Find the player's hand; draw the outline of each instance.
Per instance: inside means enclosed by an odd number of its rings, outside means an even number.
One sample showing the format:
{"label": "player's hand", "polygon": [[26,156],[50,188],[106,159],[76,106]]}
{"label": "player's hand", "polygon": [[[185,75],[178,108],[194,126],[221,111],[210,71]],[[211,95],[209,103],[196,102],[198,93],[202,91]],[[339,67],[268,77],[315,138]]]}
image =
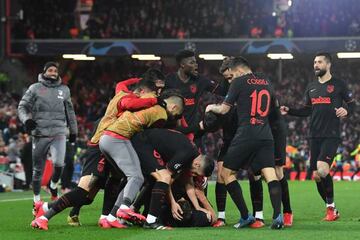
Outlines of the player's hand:
{"label": "player's hand", "polygon": [[211,217],[211,224],[213,224],[217,221],[217,217],[215,212],[214,211],[210,211]]}
{"label": "player's hand", "polygon": [[341,107],[339,108],[335,108],[336,112],[336,116],[340,118],[343,118],[347,116],[348,112],[345,108]]}
{"label": "player's hand", "polygon": [[287,115],[289,110],[289,107],[285,106],[280,106],[280,111],[282,115]]}
{"label": "player's hand", "polygon": [[209,104],[211,105],[207,105],[205,112],[209,112],[213,110],[211,109],[216,105],[214,104]]}
{"label": "player's hand", "polygon": [[199,125],[200,130],[204,130],[204,125],[202,120],[201,122],[200,120]]}
{"label": "player's hand", "polygon": [[182,220],[183,217],[182,216],[183,212],[179,204],[175,202],[174,201],[171,205],[172,216],[175,218],[173,219]]}
{"label": "player's hand", "polygon": [[36,128],[37,124],[33,119],[28,119],[27,121],[26,119],[25,126],[25,130],[29,133]]}
{"label": "player's hand", "polygon": [[205,213],[209,222],[213,221],[212,220],[211,212],[208,210],[204,208],[201,208],[201,207],[196,210],[201,211]]}

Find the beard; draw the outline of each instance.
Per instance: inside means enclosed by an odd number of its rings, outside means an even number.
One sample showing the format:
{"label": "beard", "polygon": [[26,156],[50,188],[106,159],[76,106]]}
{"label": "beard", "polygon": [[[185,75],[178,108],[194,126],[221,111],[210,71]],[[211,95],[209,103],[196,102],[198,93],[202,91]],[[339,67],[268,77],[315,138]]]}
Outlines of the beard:
{"label": "beard", "polygon": [[327,71],[324,69],[317,69],[313,72],[315,72],[315,76],[320,77],[324,76],[325,75]]}
{"label": "beard", "polygon": [[57,75],[47,75],[43,74],[43,78],[46,80],[53,81],[54,82],[58,80],[59,78],[59,76]]}

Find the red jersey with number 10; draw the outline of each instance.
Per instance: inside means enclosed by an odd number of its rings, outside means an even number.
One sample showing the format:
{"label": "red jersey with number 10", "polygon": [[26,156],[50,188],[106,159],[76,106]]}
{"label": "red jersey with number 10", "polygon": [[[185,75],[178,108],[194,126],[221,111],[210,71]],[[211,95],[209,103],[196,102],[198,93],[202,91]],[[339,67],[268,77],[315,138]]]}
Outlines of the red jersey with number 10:
{"label": "red jersey with number 10", "polygon": [[273,139],[268,120],[268,116],[274,105],[274,95],[270,81],[260,74],[256,73],[250,73],[235,79],[233,81],[230,86],[228,93],[224,101],[225,104],[232,106],[236,103],[236,107],[238,118],[238,127],[236,135],[242,139],[263,139],[269,140]]}

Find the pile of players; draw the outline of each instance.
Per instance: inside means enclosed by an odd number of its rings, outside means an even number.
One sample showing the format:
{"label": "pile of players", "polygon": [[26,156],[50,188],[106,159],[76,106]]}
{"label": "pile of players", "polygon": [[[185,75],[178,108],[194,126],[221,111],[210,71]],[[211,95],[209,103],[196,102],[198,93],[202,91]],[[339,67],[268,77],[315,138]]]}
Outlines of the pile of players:
{"label": "pile of players", "polygon": [[[104,188],[103,209],[98,223],[101,228],[126,228],[137,223],[148,229],[166,230],[172,227],[207,226],[220,227],[225,225],[225,207],[227,191],[241,214],[241,218],[233,227],[238,228],[250,227],[255,228],[264,227],[262,177],[266,180],[273,210],[271,229],[281,229],[285,226],[290,227],[293,223],[293,217],[290,201],[288,184],[283,173],[283,166],[285,162],[286,134],[286,124],[282,116],[287,113],[296,115],[296,110],[284,106],[280,107],[271,83],[263,74],[253,73],[247,60],[241,57],[226,58],[219,69],[225,80],[222,84],[207,80],[198,74],[198,65],[193,51],[183,50],[178,53],[176,57],[179,67],[178,71],[165,77],[158,70],[150,69],[140,78],[131,79],[117,83],[115,95],[109,103],[104,115],[95,125],[94,133],[88,145],[82,176],[77,187],[53,202],[35,201],[34,206],[34,219],[30,225],[35,228],[48,230],[48,220],[66,208],[72,207],[68,220],[70,225],[80,226],[79,216],[81,207],[92,202],[99,189]],[[327,205],[326,221],[334,221],[340,216],[334,205],[332,182],[326,169],[325,155],[335,146],[326,145],[326,136],[318,136],[317,141],[322,141],[312,159],[318,190]],[[212,174],[214,166],[213,160],[200,153],[201,139],[205,132],[213,131],[223,128],[223,144],[217,163],[217,180],[215,190],[218,216],[206,197],[206,178]],[[352,100],[343,84],[330,76],[329,81],[344,99],[337,100],[333,116],[336,120],[347,115],[350,109],[343,111],[338,103],[344,100],[351,106]],[[236,176],[239,169],[248,170],[253,213],[249,212]],[[319,80],[329,77],[331,61],[327,54],[319,54],[314,65],[315,73]],[[199,109],[199,99],[206,92],[217,95],[218,102]],[[324,107],[310,96],[308,102],[314,106],[301,116],[314,114],[316,107]],[[312,88],[306,94],[312,94]],[[320,88],[325,86],[313,86]]]}

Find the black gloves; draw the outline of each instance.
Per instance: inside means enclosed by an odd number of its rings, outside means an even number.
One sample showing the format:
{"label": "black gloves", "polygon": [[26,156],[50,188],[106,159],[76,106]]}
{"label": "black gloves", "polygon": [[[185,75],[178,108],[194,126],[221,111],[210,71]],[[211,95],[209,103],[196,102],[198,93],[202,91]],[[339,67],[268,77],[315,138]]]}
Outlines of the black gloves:
{"label": "black gloves", "polygon": [[31,131],[35,129],[37,125],[37,124],[33,119],[29,119],[25,121],[25,128],[26,132],[31,133]]}
{"label": "black gloves", "polygon": [[71,143],[75,143],[76,141],[76,136],[77,138],[76,134],[70,134],[69,137],[69,142]]}

